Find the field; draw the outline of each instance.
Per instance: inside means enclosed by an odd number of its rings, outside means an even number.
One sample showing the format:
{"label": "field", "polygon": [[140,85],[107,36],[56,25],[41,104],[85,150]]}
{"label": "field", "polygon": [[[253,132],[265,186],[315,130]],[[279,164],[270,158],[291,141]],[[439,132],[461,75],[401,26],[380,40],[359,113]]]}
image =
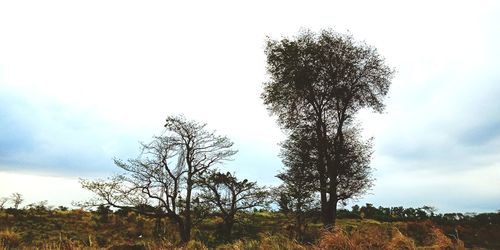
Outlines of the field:
{"label": "field", "polygon": [[142,216],[133,212],[117,212],[106,214],[81,210],[39,208],[26,209],[7,209],[0,211],[0,249],[151,249],[500,249],[500,225],[496,223],[479,224],[466,222],[444,223],[428,220],[382,222],[371,219],[338,219],[337,228],[334,232],[323,231],[319,220],[309,219],[304,234],[298,238],[292,225],[293,220],[281,213],[267,211],[243,213],[238,215],[238,222],[234,228],[232,240],[224,241],[218,235],[220,221],[216,216],[199,222],[193,230],[193,240],[184,245],[179,245],[175,225],[164,219],[159,225],[156,219]]}

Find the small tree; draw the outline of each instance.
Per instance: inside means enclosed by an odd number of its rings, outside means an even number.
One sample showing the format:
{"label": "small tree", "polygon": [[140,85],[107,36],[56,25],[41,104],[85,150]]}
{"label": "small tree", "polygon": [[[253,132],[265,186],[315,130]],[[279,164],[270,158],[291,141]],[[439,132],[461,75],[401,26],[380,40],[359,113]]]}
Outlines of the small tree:
{"label": "small tree", "polygon": [[263,187],[259,187],[256,182],[251,182],[246,179],[239,181],[232,173],[222,173],[213,171],[207,176],[199,180],[199,183],[203,188],[200,198],[214,205],[217,209],[217,213],[223,220],[222,231],[222,235],[225,240],[230,239],[233,226],[235,223],[235,215],[240,211],[260,206],[265,206],[268,202],[267,198],[269,193]]}
{"label": "small tree", "polygon": [[282,149],[280,155],[285,166],[285,170],[276,176],[284,182],[279,189],[279,196],[284,198],[285,201],[288,201],[287,208],[295,216],[295,233],[297,240],[301,240],[306,226],[305,219],[305,213],[316,207],[315,194],[318,190],[317,183],[317,173],[315,166],[316,159],[313,153],[314,149],[306,133],[296,129],[285,142],[281,144]]}
{"label": "small tree", "polygon": [[21,194],[19,193],[14,193],[12,194],[10,199],[13,204],[14,208],[17,209],[18,209],[20,205],[24,200]]}
{"label": "small tree", "polygon": [[5,204],[10,200],[6,197],[0,197],[0,210],[5,208]]}

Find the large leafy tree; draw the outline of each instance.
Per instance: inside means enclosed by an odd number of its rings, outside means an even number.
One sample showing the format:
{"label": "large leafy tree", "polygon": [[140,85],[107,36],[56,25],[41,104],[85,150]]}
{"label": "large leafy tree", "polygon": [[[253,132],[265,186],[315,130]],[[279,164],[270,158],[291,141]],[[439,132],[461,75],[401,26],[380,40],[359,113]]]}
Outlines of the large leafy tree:
{"label": "large leafy tree", "polygon": [[376,49],[364,43],[355,41],[350,35],[339,34],[330,30],[323,30],[316,34],[306,30],[294,38],[286,38],[279,40],[268,40],[265,52],[267,56],[267,68],[271,80],[265,83],[262,97],[272,114],[276,116],[280,126],[288,132],[307,127],[307,133],[315,145],[316,167],[318,178],[323,221],[326,226],[334,226],[336,216],[336,207],[340,199],[339,187],[345,186],[345,182],[351,180],[346,173],[342,179],[342,173],[346,172],[346,162],[351,158],[345,132],[353,123],[356,113],[362,108],[371,108],[377,112],[381,112],[384,107],[383,100],[388,91],[393,73],[392,69],[385,65],[384,59],[379,55]]}
{"label": "large leafy tree", "polygon": [[193,221],[193,214],[196,210],[193,201],[196,185],[195,180],[202,177],[209,170],[218,164],[230,158],[236,151],[232,149],[233,143],[226,137],[217,135],[205,129],[206,124],[201,124],[194,121],[188,120],[181,116],[171,116],[166,119],[166,132],[161,136],[155,137],[151,143],[142,144],[142,152],[138,158],[126,161],[115,160],[115,164],[122,169],[124,173],[105,180],[82,180],[83,187],[92,191],[96,194],[96,198],[90,201],[85,205],[95,205],[106,204],[118,208],[130,209],[143,214],[154,216],[158,218],[167,217],[178,225],[180,238],[183,243],[190,240]]}

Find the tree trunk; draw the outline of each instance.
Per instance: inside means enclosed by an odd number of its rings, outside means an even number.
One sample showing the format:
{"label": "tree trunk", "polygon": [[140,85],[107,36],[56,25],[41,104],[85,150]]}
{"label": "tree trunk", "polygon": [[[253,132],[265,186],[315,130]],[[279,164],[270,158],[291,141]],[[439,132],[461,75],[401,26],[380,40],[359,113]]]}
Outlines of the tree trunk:
{"label": "tree trunk", "polygon": [[162,221],[162,217],[159,215],[157,215],[155,219],[155,222],[154,235],[156,239],[160,239],[163,235]]}
{"label": "tree trunk", "polygon": [[324,222],[323,223],[325,228],[329,230],[333,228],[334,226],[333,210],[335,210],[332,207],[331,200],[328,200],[328,202],[326,202],[325,214],[323,216],[325,217],[323,218]]}
{"label": "tree trunk", "polygon": [[181,238],[181,243],[185,243],[189,242],[190,238],[190,231],[187,231],[185,227],[186,226],[179,226],[179,230]]}
{"label": "tree trunk", "polygon": [[329,217],[328,219],[330,213],[329,210],[327,192],[328,194],[327,179],[328,175],[327,174],[327,149],[326,145],[325,136],[326,131],[323,131],[321,123],[321,120],[318,120],[316,126],[316,137],[318,144],[318,162],[317,168],[319,176],[320,186],[321,215],[323,224],[327,226],[330,222]]}
{"label": "tree trunk", "polygon": [[303,240],[303,236],[304,232],[303,231],[304,225],[305,223],[303,214],[301,210],[299,210],[297,211],[296,220],[296,240],[301,241]]}
{"label": "tree trunk", "polygon": [[[320,197],[321,211],[321,215],[323,224],[326,224],[327,220],[326,219],[328,212],[328,208],[327,191],[327,187],[325,179],[323,176],[320,176]],[[324,173],[320,173],[320,175],[324,175]]]}
{"label": "tree trunk", "polygon": [[338,199],[336,194],[330,202],[331,208],[331,216],[330,214],[331,220],[331,225],[330,227],[332,231],[335,227],[337,214],[337,209]]}
{"label": "tree trunk", "polygon": [[182,242],[187,242],[190,240],[192,223],[191,212],[191,198],[193,183],[191,174],[188,174],[187,184],[186,197],[185,203],[184,218],[184,228],[183,228],[185,239],[186,240]]}
{"label": "tree trunk", "polygon": [[225,218],[222,230],[222,235],[224,240],[229,241],[231,238],[232,230],[234,223],[234,218]]}
{"label": "tree trunk", "polygon": [[[327,211],[325,227],[330,230],[333,230],[335,226],[336,217],[337,193],[338,184],[337,181],[337,175],[338,171],[337,167],[338,165],[337,156],[335,154],[333,162],[327,158],[327,172],[329,180],[329,184],[328,189],[329,198],[327,204]],[[337,152],[332,152],[333,155]]]}
{"label": "tree trunk", "polygon": [[175,218],[174,216],[175,221],[177,222],[180,239],[181,243],[187,243],[190,239],[189,231],[188,233],[187,233],[184,221],[180,216],[176,216]]}

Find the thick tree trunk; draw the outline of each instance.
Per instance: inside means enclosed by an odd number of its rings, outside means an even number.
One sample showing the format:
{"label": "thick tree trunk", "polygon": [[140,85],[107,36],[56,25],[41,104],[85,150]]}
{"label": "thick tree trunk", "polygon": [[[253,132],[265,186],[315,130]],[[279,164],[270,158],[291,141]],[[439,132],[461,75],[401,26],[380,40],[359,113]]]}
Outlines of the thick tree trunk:
{"label": "thick tree trunk", "polygon": [[339,170],[341,167],[341,160],[343,156],[343,148],[344,140],[342,128],[343,123],[341,122],[338,127],[336,137],[334,141],[334,151],[330,153],[333,155],[333,161],[329,158],[327,158],[327,170],[330,183],[329,188],[329,194],[328,209],[329,207],[328,216],[328,223],[324,225],[329,229],[332,230],[336,227],[335,226],[337,214],[338,194],[338,183],[337,178],[339,174]]}
{"label": "thick tree trunk", "polygon": [[331,204],[331,200],[328,200],[328,202],[326,202],[325,214],[323,215],[324,217],[324,223],[323,221],[324,226],[326,229],[330,229],[334,227],[333,209]]}
{"label": "thick tree trunk", "polygon": [[327,174],[327,151],[325,135],[326,131],[322,130],[321,120],[319,120],[316,125],[316,134],[318,145],[318,162],[317,168],[319,176],[320,186],[320,193],[321,213],[322,221],[324,225],[330,224],[329,216],[330,212],[329,211],[328,201],[327,192],[328,194],[327,179],[328,175]]}
{"label": "thick tree trunk", "polygon": [[336,193],[336,187],[333,187],[331,191],[330,196],[329,203],[328,201],[329,207],[328,220],[328,224],[325,225],[326,228],[330,230],[334,230],[336,221],[337,213],[337,209],[338,199]]}
{"label": "thick tree trunk", "polygon": [[332,221],[331,226],[332,224],[332,231],[335,228],[337,216],[337,208],[338,200],[336,196],[335,199],[331,202],[332,204],[332,213],[331,218],[332,216]]}
{"label": "thick tree trunk", "polygon": [[[321,213],[322,221],[324,225],[327,221],[326,219],[328,212],[328,208],[327,189],[326,181],[324,177],[324,176],[320,176],[320,197]],[[320,173],[320,175],[324,175],[324,173]]]}

